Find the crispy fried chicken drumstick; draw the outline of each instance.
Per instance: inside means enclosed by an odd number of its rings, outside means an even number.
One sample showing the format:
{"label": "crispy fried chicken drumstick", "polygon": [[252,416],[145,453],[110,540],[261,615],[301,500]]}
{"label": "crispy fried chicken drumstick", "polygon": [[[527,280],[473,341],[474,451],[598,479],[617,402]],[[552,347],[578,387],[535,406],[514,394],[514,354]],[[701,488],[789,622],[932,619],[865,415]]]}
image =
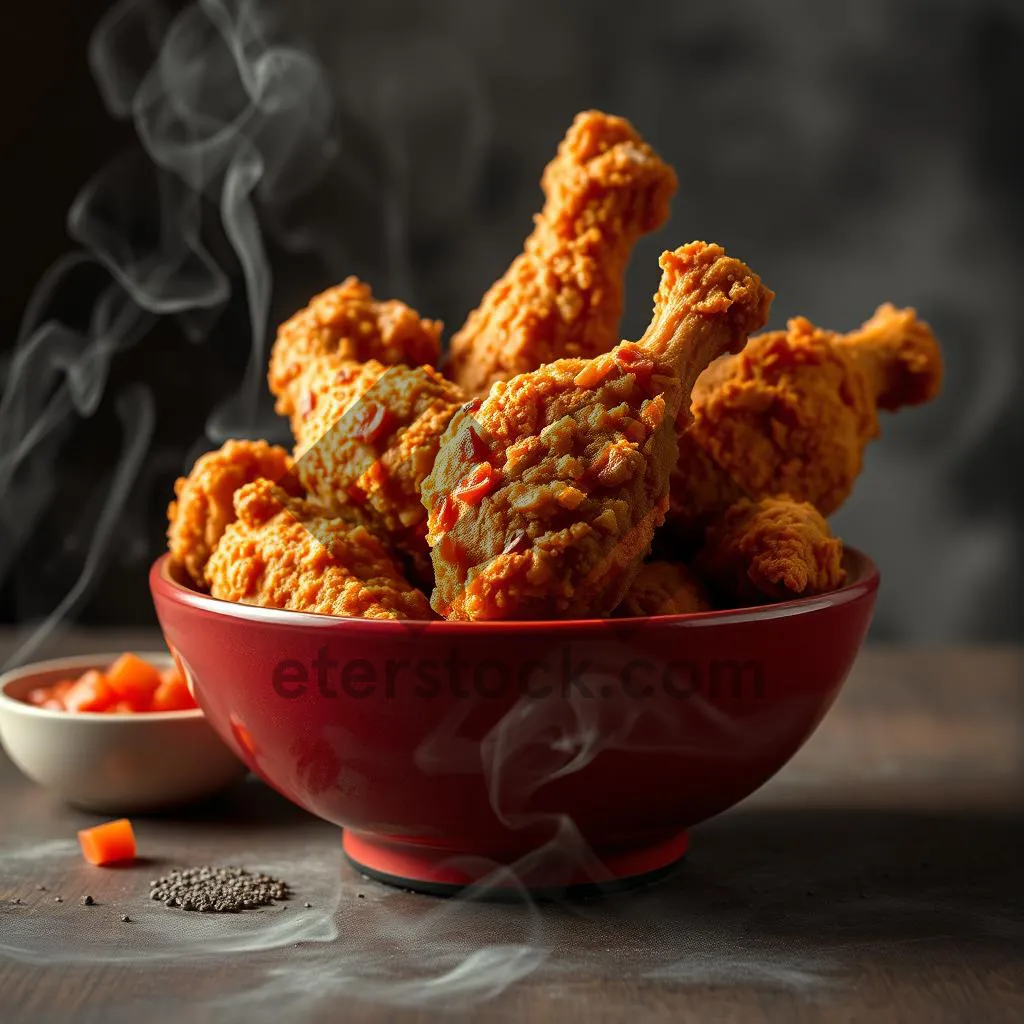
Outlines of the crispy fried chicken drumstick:
{"label": "crispy fried chicken drumstick", "polygon": [[494,381],[532,370],[562,357],[590,357],[609,350],[617,341],[623,302],[623,275],[636,240],[664,224],[677,183],[674,171],[653,152],[627,120],[594,111],[578,115],[541,179],[546,201],[522,252],[489,291],[452,341],[449,374],[468,394],[484,393]]}
{"label": "crispy fried chicken drumstick", "polygon": [[243,486],[261,478],[280,483],[287,492],[298,495],[301,489],[290,473],[292,464],[290,455],[283,449],[263,441],[229,440],[219,449],[200,456],[187,477],[178,478],[175,485],[176,498],[168,508],[168,548],[174,560],[183,566],[197,586],[207,588],[205,569],[211,553],[227,527],[236,518],[233,499],[236,491]]}
{"label": "crispy fried chicken drumstick", "polygon": [[318,377],[336,370],[349,363],[376,360],[386,365],[434,365],[439,358],[441,322],[423,319],[411,308],[397,300],[376,301],[369,286],[352,276],[343,282],[319,294],[280,327],[271,355],[268,382],[279,414],[289,416],[302,412],[309,403],[310,375]]}
{"label": "crispy fried chicken drumstick", "polygon": [[697,380],[692,399],[692,424],[680,439],[679,465],[673,475],[668,522],[680,536],[698,537],[715,515],[743,496],[757,498],[786,494],[800,501],[810,501],[824,516],[833,513],[849,495],[860,472],[866,445],[879,434],[878,412],[926,402],[938,393],[942,376],[941,355],[933,333],[911,310],[884,305],[859,329],[845,336],[816,328],[803,317],[791,320],[786,331],[772,332],[751,339],[740,354],[718,360]]}
{"label": "crispy fried chicken drumstick", "polygon": [[487,397],[460,409],[446,430],[432,473],[422,482],[436,582],[432,603],[436,611],[452,619],[533,619],[608,616],[624,596],[666,511],[669,472],[676,461],[676,418],[688,401],[694,381],[711,360],[740,346],[749,332],[764,325],[772,294],[748,268],[716,246],[696,242],[661,256],[663,274],[651,324],[640,342],[625,342],[596,359],[565,359],[494,385]]}
{"label": "crispy fried chicken drumstick", "polygon": [[267,480],[258,480],[240,489],[234,497],[236,520],[225,530],[208,562],[206,571],[212,596],[242,603],[340,616],[395,619],[431,618],[427,599],[407,581],[384,545],[359,522],[332,515],[312,501],[292,498]]}
{"label": "crispy fried chicken drumstick", "polygon": [[843,545],[831,533],[825,520],[813,505],[784,498],[769,498],[756,501],[742,499],[729,508],[707,532],[706,541],[695,559],[695,566],[721,599],[731,606],[767,603],[828,592],[842,585],[846,576],[842,565]]}

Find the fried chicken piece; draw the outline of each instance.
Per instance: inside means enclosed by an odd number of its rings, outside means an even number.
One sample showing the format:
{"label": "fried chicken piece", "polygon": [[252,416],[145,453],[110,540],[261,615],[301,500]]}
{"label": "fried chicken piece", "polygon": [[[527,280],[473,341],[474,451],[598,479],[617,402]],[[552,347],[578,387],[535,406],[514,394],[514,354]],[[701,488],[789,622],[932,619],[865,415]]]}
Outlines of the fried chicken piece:
{"label": "fried chicken piece", "polygon": [[354,503],[363,507],[378,533],[412,561],[417,579],[432,577],[426,534],[426,511],[421,500],[421,483],[433,466],[443,432],[464,399],[460,389],[431,367],[386,366],[372,359],[362,364],[348,363],[310,378],[305,413],[295,412],[291,421],[296,441],[295,474],[306,490],[330,510]]}
{"label": "fried chicken piece", "polygon": [[924,404],[938,396],[941,387],[943,372],[941,352],[931,328],[917,318],[916,310],[909,308],[900,309],[887,302],[880,306],[872,317],[858,330],[838,337],[835,343],[856,365],[868,382],[868,390],[877,408],[893,412],[903,407]]}
{"label": "fried chicken piece", "polygon": [[731,605],[761,604],[828,592],[842,585],[846,575],[842,565],[843,543],[831,534],[827,522],[812,504],[783,498],[738,501],[716,520],[695,560],[695,566],[720,597]]}
{"label": "fried chicken piece", "polygon": [[375,360],[387,365],[430,365],[438,363],[442,323],[421,318],[416,311],[397,300],[378,301],[374,299],[370,287],[355,277],[349,277],[344,282],[321,293],[280,327],[271,355],[268,382],[279,414],[289,416],[304,408],[307,401],[309,371],[317,376],[348,363]]}
{"label": "fried chicken piece", "polygon": [[631,252],[639,237],[660,227],[667,219],[669,202],[677,187],[675,172],[654,153],[627,120],[594,111],[579,113],[541,179],[546,202],[523,249],[452,340],[449,374],[468,394],[484,393],[493,382],[533,370],[563,357],[593,357],[616,345],[623,302],[623,277]]}
{"label": "fried chicken piece", "polygon": [[205,568],[211,553],[227,527],[236,517],[233,502],[235,491],[259,478],[279,482],[287,492],[297,496],[302,492],[290,472],[293,461],[286,451],[265,441],[229,440],[220,449],[199,456],[188,476],[179,478],[174,487],[176,498],[168,507],[168,548],[174,560],[182,565],[196,584],[205,589],[208,585]]}
{"label": "fried chicken piece", "polygon": [[408,582],[383,544],[361,524],[330,514],[314,501],[292,498],[266,480],[258,480],[240,489],[235,496],[236,521],[227,527],[211,555],[206,570],[212,596],[227,600],[267,607],[350,617],[389,619],[423,619],[432,617],[426,597]]}
{"label": "fried chicken piece", "polygon": [[742,344],[748,332],[764,325],[772,295],[749,269],[714,246],[696,242],[661,256],[663,274],[650,326],[640,342],[625,342],[595,360],[565,359],[494,385],[487,397],[457,411],[444,436],[432,473],[422,482],[436,579],[432,605],[452,620],[605,617],[619,604],[638,570],[667,506],[668,474],[676,460],[676,418],[699,373],[713,358]]}
{"label": "fried chicken piece", "polygon": [[741,496],[755,498],[787,494],[800,501],[810,501],[824,516],[833,513],[849,495],[860,472],[866,445],[879,434],[878,409],[893,410],[926,402],[938,393],[942,376],[941,355],[933,333],[911,310],[884,305],[858,330],[845,336],[816,328],[802,316],[790,321],[787,331],[771,332],[751,339],[742,353],[715,362],[699,379],[692,395],[692,423],[680,441],[680,460],[672,479],[669,525],[680,537],[698,537],[715,515]]}
{"label": "fried chicken piece", "polygon": [[644,563],[627,591],[622,603],[614,610],[617,617],[645,617],[659,615],[689,614],[712,610],[713,605],[704,583],[684,563],[655,560]]}

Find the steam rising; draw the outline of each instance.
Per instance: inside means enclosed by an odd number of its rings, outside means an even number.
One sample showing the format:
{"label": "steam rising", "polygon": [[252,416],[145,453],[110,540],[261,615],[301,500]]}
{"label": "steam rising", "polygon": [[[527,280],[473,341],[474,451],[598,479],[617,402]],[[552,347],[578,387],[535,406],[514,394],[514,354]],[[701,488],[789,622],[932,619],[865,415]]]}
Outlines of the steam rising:
{"label": "steam rising", "polygon": [[[740,983],[801,992],[829,986],[840,964],[839,958],[751,947],[744,925],[746,911],[736,907],[737,920],[720,934],[692,933],[656,913],[661,901],[654,892],[601,903],[599,912],[582,904],[541,907],[526,899],[509,904],[469,898],[441,902],[362,881],[341,864],[336,837],[326,828],[305,852],[282,863],[260,856],[260,850],[238,850],[239,861],[302,884],[289,910],[271,909],[239,915],[197,915],[169,909],[145,898],[144,876],[132,873],[121,900],[92,908],[87,932],[61,927],[60,920],[72,907],[49,913],[12,912],[5,918],[0,957],[51,969],[101,964],[181,972],[183,1005],[195,1010],[192,988],[208,969],[218,970],[217,997],[203,1002],[223,1020],[244,1020],[257,1007],[300,1018],[331,1006],[340,1009],[354,1000],[399,1007],[451,1010],[472,1008],[531,978],[545,982],[549,996],[570,993],[559,985],[562,977],[651,979],[677,986]],[[74,841],[59,840],[0,849],[0,866],[27,867],[65,879],[66,896],[83,884],[80,854]],[[244,962],[245,971],[223,975],[224,959]],[[118,920],[125,909],[132,915],[129,929]],[[188,835],[169,844],[185,852]],[[229,987],[231,976],[244,980],[238,988]],[[108,1006],[112,1020],[124,1007]],[[53,942],[54,928],[61,928],[61,942]]]}
{"label": "steam rising", "polygon": [[[96,520],[81,526],[89,540],[78,580],[11,658],[12,664],[29,657],[50,632],[79,607],[105,564],[129,495],[149,452],[155,417],[154,398],[144,385],[134,385],[111,397],[105,390],[114,357],[143,340],[160,317],[174,316],[194,339],[206,333],[237,287],[245,296],[250,328],[250,359],[237,392],[212,412],[206,428],[210,442],[259,433],[266,402],[264,384],[272,278],[260,224],[260,210],[280,212],[314,184],[330,163],[331,92],[316,61],[303,50],[265,38],[259,7],[247,1],[203,0],[174,16],[158,2],[122,0],[102,20],[91,39],[89,61],[110,115],[133,123],[140,145],[118,155],[82,188],[68,214],[68,233],[82,248],[59,259],[42,278],[29,302],[0,396],[0,580],[4,577],[54,494],[53,472],[62,443],[76,422],[89,421],[105,400],[113,402],[126,439],[105,489],[105,499]],[[49,312],[70,277],[99,267],[106,273],[84,327],[61,322]],[[213,255],[218,237],[226,240],[228,253]]]}
{"label": "steam rising", "polygon": [[[76,204],[71,218],[72,235],[98,253],[140,305],[157,313],[184,313],[222,306],[230,298],[231,279],[202,243],[201,225],[208,203],[214,204],[225,236],[235,256],[246,301],[251,334],[250,358],[240,390],[212,414],[206,427],[212,442],[257,432],[263,399],[272,277],[256,207],[283,208],[315,184],[330,163],[331,94],[318,63],[306,51],[266,39],[259,7],[244,0],[203,0],[181,12],[160,35],[163,18],[149,3],[122,0],[99,25],[90,46],[90,61],[111,115],[131,119],[156,176],[157,201],[133,184],[126,192],[141,209],[118,210],[126,224],[102,216],[99,205],[116,192],[117,163]],[[132,245],[131,226],[155,208],[160,216],[156,240],[145,240],[141,252]],[[139,48],[148,48],[152,64],[141,74],[137,63]],[[131,181],[138,182],[138,168],[132,168]]]}

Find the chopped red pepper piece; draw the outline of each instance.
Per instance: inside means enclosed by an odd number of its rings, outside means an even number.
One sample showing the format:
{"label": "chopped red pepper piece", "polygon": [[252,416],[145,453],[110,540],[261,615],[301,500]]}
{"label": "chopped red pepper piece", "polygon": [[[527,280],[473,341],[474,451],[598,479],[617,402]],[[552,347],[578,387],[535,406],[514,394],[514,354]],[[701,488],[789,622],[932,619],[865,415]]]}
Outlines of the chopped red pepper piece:
{"label": "chopped red pepper piece", "polygon": [[461,565],[463,556],[461,547],[454,539],[451,534],[445,534],[439,544],[438,549],[441,556],[446,561],[457,565]]}
{"label": "chopped red pepper piece", "polygon": [[460,444],[460,453],[465,460],[475,463],[483,462],[489,459],[492,453],[490,447],[475,426],[471,424],[463,434]]}
{"label": "chopped red pepper piece", "polygon": [[383,405],[373,401],[360,401],[346,416],[346,433],[355,439],[371,444],[391,430],[396,417]]}
{"label": "chopped red pepper piece", "polygon": [[644,354],[638,346],[630,345],[620,345],[614,352],[615,362],[623,371],[634,375],[641,383],[645,383],[653,373],[655,368],[654,362]]}
{"label": "chopped red pepper piece", "polygon": [[466,504],[477,505],[500,484],[501,476],[500,472],[488,463],[478,463],[459,483],[452,492],[455,497]]}
{"label": "chopped red pepper piece", "polygon": [[445,495],[433,510],[434,528],[436,532],[445,533],[454,527],[458,520],[459,512],[457,502],[449,495]]}

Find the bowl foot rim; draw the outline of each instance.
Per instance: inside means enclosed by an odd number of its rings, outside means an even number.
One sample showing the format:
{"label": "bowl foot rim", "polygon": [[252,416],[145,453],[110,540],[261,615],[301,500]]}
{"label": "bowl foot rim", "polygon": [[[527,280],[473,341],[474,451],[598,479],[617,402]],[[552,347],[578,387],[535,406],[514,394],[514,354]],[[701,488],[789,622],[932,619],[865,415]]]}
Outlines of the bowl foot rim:
{"label": "bowl foot rim", "polygon": [[[685,830],[608,849],[596,848],[592,851],[603,867],[605,877],[597,878],[577,864],[544,865],[517,878],[520,884],[506,887],[488,882],[488,876],[500,870],[500,865],[452,848],[437,848],[344,829],[342,836],[342,846],[347,860],[359,874],[387,885],[422,894],[447,897],[457,896],[479,883],[484,883],[472,897],[492,901],[521,901],[525,894],[538,899],[574,899],[618,893],[653,883],[670,874],[685,857],[689,846],[689,835]],[[479,864],[475,871],[465,864]]]}

